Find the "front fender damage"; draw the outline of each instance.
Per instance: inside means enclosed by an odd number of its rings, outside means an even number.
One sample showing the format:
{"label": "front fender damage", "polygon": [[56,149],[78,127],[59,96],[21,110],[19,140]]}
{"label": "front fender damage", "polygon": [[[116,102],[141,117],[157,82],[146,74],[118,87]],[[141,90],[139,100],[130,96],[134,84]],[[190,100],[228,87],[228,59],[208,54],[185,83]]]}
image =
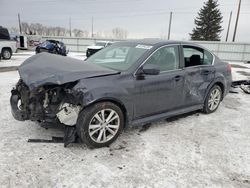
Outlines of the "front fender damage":
{"label": "front fender damage", "polygon": [[68,126],[75,126],[77,121],[78,115],[81,109],[81,106],[77,105],[75,105],[67,103],[63,103],[63,105],[62,103],[59,109],[59,111],[56,115],[60,122]]}
{"label": "front fender damage", "polygon": [[14,118],[20,121],[30,120],[45,124],[47,123],[52,124],[61,124],[64,128],[64,137],[63,141],[65,146],[77,140],[76,128],[76,124],[78,117],[79,112],[83,109],[84,105],[84,90],[74,89],[76,82],[59,85],[50,85],[39,87],[34,90],[30,90],[22,80],[20,80],[12,91],[12,94],[10,100],[12,112]]}

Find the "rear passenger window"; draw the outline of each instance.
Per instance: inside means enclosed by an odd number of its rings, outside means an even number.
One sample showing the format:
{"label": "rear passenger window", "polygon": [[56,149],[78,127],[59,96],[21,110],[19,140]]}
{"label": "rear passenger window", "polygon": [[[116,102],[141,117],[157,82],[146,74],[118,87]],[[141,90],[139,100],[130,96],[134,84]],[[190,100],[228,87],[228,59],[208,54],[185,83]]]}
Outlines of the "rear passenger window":
{"label": "rear passenger window", "polygon": [[185,63],[185,67],[197,66],[202,65],[211,65],[213,61],[213,55],[209,52],[208,51],[198,47],[192,46],[183,46],[183,50]]}
{"label": "rear passenger window", "polygon": [[204,51],[204,59],[203,64],[206,65],[211,65],[213,62],[213,55],[209,52],[205,50]]}

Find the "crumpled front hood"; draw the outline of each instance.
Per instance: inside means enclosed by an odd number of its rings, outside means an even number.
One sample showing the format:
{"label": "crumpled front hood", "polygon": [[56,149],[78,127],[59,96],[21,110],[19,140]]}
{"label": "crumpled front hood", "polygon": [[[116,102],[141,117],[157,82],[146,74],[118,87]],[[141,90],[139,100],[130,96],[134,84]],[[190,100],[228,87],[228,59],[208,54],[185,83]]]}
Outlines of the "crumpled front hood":
{"label": "crumpled front hood", "polygon": [[100,76],[111,75],[119,73],[119,72],[99,66],[94,64],[86,63],[83,61],[67,57],[46,53],[41,53],[31,57],[26,60],[19,66],[18,70],[21,78],[28,87],[32,90],[40,86],[45,85],[57,84],[58,85],[76,81],[80,79],[93,77]]}

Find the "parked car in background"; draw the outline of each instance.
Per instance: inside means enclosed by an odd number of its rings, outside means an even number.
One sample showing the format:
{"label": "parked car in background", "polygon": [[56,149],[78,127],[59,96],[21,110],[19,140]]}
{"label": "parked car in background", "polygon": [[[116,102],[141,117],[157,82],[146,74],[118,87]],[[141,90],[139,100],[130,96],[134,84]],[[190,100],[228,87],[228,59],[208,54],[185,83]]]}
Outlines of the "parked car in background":
{"label": "parked car in background", "polygon": [[73,128],[82,141],[90,147],[104,147],[112,143],[127,125],[139,125],[192,111],[200,110],[208,114],[216,111],[222,101],[229,91],[232,79],[230,64],[223,62],[216,56],[203,47],[192,43],[171,41],[153,40],[141,40],[137,41],[118,42],[93,55],[83,62],[72,58],[65,58],[49,54],[39,54],[28,59],[18,68],[20,79],[12,93],[11,98],[12,114],[19,121],[29,120],[41,122],[59,122],[68,127]]}
{"label": "parked car in background", "polygon": [[86,53],[86,57],[88,57],[92,55],[98,51],[108,46],[109,46],[115,42],[105,41],[97,41],[94,45],[90,46],[87,47]]}
{"label": "parked car in background", "polygon": [[64,43],[56,40],[47,40],[37,46],[35,52],[36,50],[36,53],[46,52],[54,54],[57,54],[65,56],[67,55],[67,52],[66,47]]}
{"label": "parked car in background", "polygon": [[2,57],[2,58],[6,60],[11,59],[13,53],[17,51],[17,42],[15,40],[11,40],[8,30],[5,28],[0,26],[0,53]]}

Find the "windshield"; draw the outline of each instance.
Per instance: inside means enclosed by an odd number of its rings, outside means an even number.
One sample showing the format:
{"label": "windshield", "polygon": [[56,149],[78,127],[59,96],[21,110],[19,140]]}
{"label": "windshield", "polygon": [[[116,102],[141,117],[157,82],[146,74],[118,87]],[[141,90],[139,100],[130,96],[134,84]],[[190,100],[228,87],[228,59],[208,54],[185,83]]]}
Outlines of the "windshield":
{"label": "windshield", "polygon": [[49,41],[44,41],[40,46],[40,47],[45,48],[53,48],[54,46],[54,44]]}
{"label": "windshield", "polygon": [[128,70],[144,53],[152,47],[152,46],[136,45],[129,45],[121,44],[119,45],[113,45],[103,49],[91,56],[84,62],[88,63],[92,63],[97,64],[101,66],[115,70],[122,71]]}

